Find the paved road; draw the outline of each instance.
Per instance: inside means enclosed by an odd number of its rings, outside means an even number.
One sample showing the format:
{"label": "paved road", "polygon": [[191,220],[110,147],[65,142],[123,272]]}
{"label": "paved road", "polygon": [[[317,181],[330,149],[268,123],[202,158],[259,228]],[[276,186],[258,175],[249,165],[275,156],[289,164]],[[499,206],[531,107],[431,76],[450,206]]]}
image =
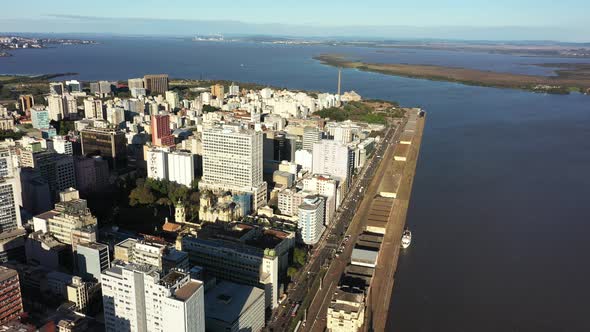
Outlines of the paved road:
{"label": "paved road", "polygon": [[[329,299],[321,290],[313,294],[309,294],[310,289],[314,283],[321,267],[330,264],[330,268],[324,278],[324,286],[322,290],[331,289],[337,286],[341,273],[336,273],[345,267],[352,250],[352,243],[356,243],[356,237],[360,232],[358,225],[353,229],[348,229],[365,194],[366,190],[382,160],[385,152],[392,153],[392,142],[395,142],[401,131],[396,128],[389,127],[381,142],[371,158],[356,178],[331,223],[314,249],[311,256],[296,280],[292,283],[292,287],[287,290],[288,296],[280,307],[274,311],[269,324],[266,329],[270,331],[284,331],[288,329],[292,319],[291,314],[292,304],[302,302],[307,295],[317,302],[316,297],[321,294]],[[333,257],[341,242],[347,229],[349,234],[354,235],[347,243],[345,250],[339,257]],[[307,318],[315,321],[317,310],[309,314]]]}

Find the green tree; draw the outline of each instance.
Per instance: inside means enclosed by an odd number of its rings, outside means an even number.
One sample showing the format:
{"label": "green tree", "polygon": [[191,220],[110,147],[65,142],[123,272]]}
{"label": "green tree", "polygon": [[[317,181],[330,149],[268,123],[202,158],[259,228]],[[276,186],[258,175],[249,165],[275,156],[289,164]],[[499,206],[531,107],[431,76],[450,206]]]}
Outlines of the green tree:
{"label": "green tree", "polygon": [[292,267],[288,267],[287,274],[288,277],[291,278],[292,278],[297,274],[298,270],[296,267],[290,266]]}
{"label": "green tree", "polygon": [[294,256],[293,260],[296,264],[300,266],[304,266],[305,264],[307,254],[305,250],[306,249],[296,247],[295,249],[294,247]]}
{"label": "green tree", "polygon": [[156,201],[156,197],[153,194],[150,189],[145,186],[141,186],[132,190],[129,196],[129,203],[131,206],[142,205],[152,205]]}

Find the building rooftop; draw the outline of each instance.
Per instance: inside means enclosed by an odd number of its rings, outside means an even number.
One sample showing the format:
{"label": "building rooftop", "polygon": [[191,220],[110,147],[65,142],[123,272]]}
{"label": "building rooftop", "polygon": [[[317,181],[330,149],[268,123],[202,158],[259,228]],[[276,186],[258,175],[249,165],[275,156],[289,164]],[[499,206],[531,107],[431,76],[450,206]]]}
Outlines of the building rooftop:
{"label": "building rooftop", "polygon": [[17,271],[3,266],[0,266],[0,282],[6,280],[15,276],[18,274]]}
{"label": "building rooftop", "polygon": [[213,319],[232,324],[260,298],[262,297],[264,303],[264,290],[255,287],[238,284],[226,281],[221,281],[213,288],[205,293],[205,309],[207,319]]}
{"label": "building rooftop", "polygon": [[188,300],[193,294],[197,292],[200,287],[202,287],[202,282],[194,280],[191,280],[191,281],[187,283],[178,289],[176,291],[174,295],[178,300],[184,301]]}

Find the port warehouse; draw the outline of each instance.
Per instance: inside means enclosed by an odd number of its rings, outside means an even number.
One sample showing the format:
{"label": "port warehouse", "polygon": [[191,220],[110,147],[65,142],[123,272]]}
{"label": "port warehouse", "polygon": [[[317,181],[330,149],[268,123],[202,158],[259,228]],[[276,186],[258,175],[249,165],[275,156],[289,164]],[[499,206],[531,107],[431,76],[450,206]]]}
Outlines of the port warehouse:
{"label": "port warehouse", "polygon": [[330,331],[332,326],[341,330],[343,326],[348,325],[352,330],[358,326],[354,326],[349,320],[356,318],[357,324],[364,325],[365,301],[370,291],[371,283],[379,257],[379,253],[393,209],[394,202],[401,183],[402,172],[415,136],[417,118],[423,116],[423,112],[418,109],[412,109],[409,113],[408,121],[394,151],[393,166],[387,170],[378,189],[378,196],[372,200],[363,233],[359,235],[352,252],[350,261],[340,279],[337,290],[333,295],[331,303],[328,309],[328,319],[327,326]]}

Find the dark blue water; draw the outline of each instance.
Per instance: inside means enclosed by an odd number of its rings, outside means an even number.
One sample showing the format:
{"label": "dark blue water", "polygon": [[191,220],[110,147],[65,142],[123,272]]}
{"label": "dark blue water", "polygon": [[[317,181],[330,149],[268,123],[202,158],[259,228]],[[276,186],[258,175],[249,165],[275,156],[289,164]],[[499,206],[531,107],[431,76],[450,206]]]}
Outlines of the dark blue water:
{"label": "dark blue water", "polygon": [[[354,89],[365,97],[397,100],[404,105],[424,107],[429,113],[408,218],[414,236],[412,246],[400,259],[388,325],[391,331],[589,331],[590,260],[590,203],[590,97],[581,95],[558,96],[402,78],[345,69],[343,76],[345,90]],[[384,56],[373,49],[280,46],[252,44],[189,43],[178,40],[137,39],[107,39],[102,45],[61,47],[56,49],[19,51],[14,57],[0,60],[0,73],[29,73],[80,72],[80,79],[124,79],[150,73],[166,72],[175,77],[225,79],[256,82],[293,88],[334,91],[336,86],[336,69],[322,65],[311,59],[312,55],[333,52],[369,57]],[[514,58],[512,62],[492,56],[452,52],[454,56],[439,53],[437,60],[451,65],[463,56],[472,66],[520,68],[527,58]],[[430,55],[415,51],[414,58],[427,59]]]}

